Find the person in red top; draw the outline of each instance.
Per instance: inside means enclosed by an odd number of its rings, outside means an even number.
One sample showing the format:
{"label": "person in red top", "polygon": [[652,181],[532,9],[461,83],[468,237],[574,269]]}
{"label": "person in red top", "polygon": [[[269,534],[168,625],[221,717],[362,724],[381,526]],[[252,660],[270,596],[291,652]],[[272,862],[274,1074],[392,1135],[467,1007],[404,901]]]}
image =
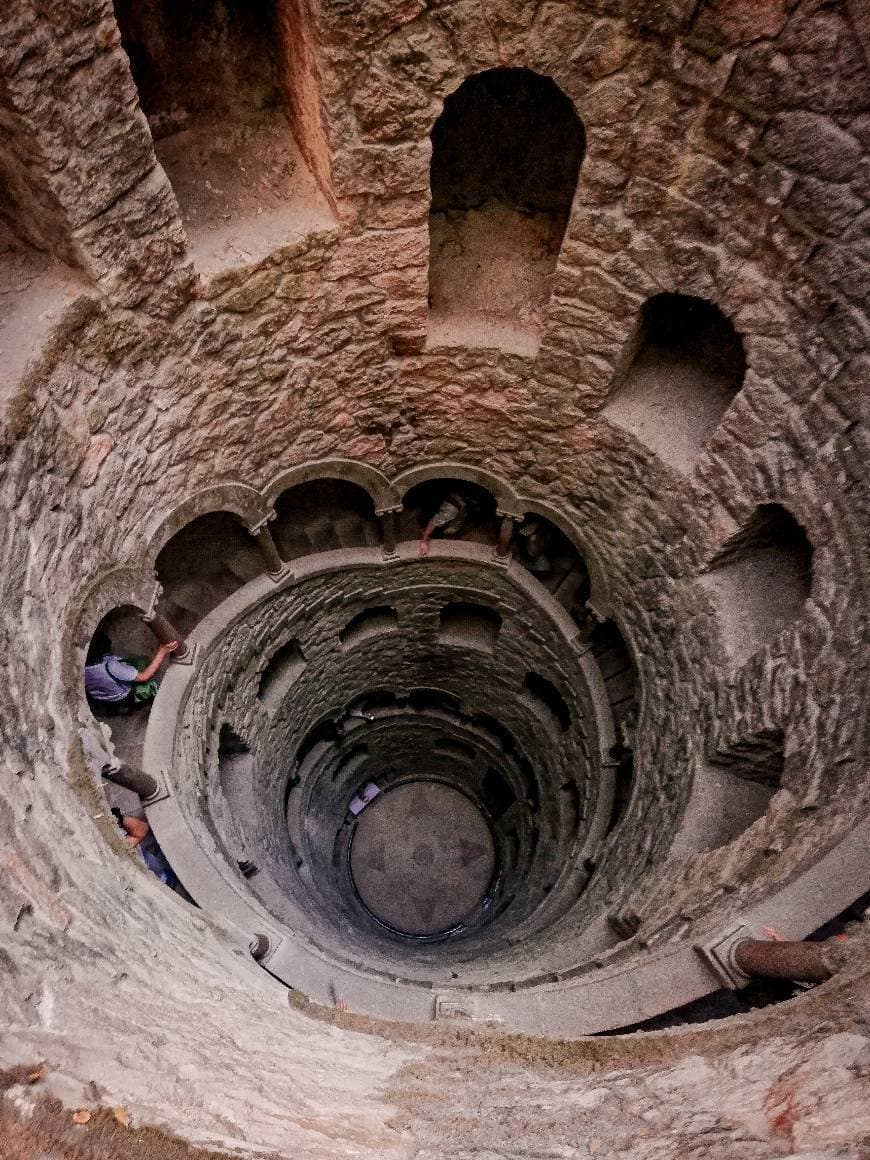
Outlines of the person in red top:
{"label": "person in red top", "polygon": [[420,557],[428,554],[430,541],[436,530],[440,530],[443,535],[450,536],[455,536],[461,533],[465,525],[467,513],[467,505],[464,499],[456,493],[452,492],[441,502],[439,507],[427,524],[422,535],[419,546]]}

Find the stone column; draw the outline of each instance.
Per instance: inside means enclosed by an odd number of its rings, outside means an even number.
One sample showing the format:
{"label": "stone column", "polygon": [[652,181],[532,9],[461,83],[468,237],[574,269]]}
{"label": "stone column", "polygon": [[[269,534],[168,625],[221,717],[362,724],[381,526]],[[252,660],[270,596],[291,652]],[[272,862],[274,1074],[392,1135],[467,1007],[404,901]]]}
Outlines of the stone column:
{"label": "stone column", "polygon": [[506,560],[510,555],[510,551],[516,524],[521,521],[515,515],[498,513],[502,515],[499,532],[498,542],[496,548],[496,555],[499,560]]}
{"label": "stone column", "polygon": [[144,800],[154,797],[159,791],[159,785],[155,778],[137,767],[122,762],[118,767],[107,765],[103,766],[102,775],[106,780],[130,790]]}
{"label": "stone column", "polygon": [[260,523],[248,528],[249,532],[255,540],[265,563],[267,572],[270,576],[275,577],[281,574],[284,570],[286,565],[281,557],[268,525],[268,520],[272,518],[273,512]]}
{"label": "stone column", "polygon": [[815,983],[824,982],[835,973],[836,967],[829,961],[826,943],[798,941],[774,941],[747,939],[737,944],[733,952],[733,959],[736,966],[747,975],[787,979]]}
{"label": "stone column", "polygon": [[377,510],[376,514],[379,519],[381,531],[381,542],[384,555],[390,557],[397,555],[397,548],[399,532],[399,516],[402,510],[402,505],[397,507]]}
{"label": "stone column", "polygon": [[176,630],[172,624],[162,613],[153,612],[143,617],[143,619],[161,644],[167,644],[173,641],[178,641],[178,648],[174,653],[170,654],[174,659],[181,660],[187,657],[190,652],[190,646],[182,635]]}

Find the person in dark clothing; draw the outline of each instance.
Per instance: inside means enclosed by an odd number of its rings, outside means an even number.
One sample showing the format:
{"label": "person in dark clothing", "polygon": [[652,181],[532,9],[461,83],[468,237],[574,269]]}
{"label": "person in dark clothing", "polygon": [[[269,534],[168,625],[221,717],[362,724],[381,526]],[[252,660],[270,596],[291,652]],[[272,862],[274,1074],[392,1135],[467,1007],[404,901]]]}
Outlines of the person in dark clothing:
{"label": "person in dark clothing", "polygon": [[129,847],[138,850],[146,866],[165,884],[174,890],[178,887],[179,881],[158,844],[145,818],[130,814],[122,814],[118,808],[111,811],[125,833],[125,839]]}

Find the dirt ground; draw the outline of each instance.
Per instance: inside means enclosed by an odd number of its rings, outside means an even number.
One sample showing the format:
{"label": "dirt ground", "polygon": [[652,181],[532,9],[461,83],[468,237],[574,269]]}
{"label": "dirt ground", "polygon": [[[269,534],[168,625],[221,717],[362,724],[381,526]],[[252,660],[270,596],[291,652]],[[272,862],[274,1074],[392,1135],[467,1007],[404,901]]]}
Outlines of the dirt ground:
{"label": "dirt ground", "polygon": [[257,261],[312,230],[332,224],[329,208],[300,155],[286,119],[279,112],[258,120],[199,125],[156,142],[156,151],[176,194],[195,266],[207,277],[227,268]]}
{"label": "dirt ground", "polygon": [[522,212],[493,201],[475,210],[433,213],[430,218],[430,331],[442,341],[459,341],[472,346],[494,346],[522,353],[535,353],[551,292],[552,279],[563,233],[563,223],[553,214]]}

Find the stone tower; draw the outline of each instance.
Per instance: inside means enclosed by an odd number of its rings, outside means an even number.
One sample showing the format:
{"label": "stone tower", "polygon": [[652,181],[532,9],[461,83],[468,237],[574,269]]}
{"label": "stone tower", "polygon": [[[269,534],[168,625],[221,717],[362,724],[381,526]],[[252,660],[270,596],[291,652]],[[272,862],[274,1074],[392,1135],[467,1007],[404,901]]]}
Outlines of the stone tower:
{"label": "stone tower", "polygon": [[609,1157],[861,1160],[870,1145],[870,1002],[864,910],[870,885],[868,742],[868,298],[870,294],[870,13],[864,0],[357,0],[8,0],[0,16],[0,315],[5,679],[0,696],[0,1157],[394,1157],[398,1160]]}

